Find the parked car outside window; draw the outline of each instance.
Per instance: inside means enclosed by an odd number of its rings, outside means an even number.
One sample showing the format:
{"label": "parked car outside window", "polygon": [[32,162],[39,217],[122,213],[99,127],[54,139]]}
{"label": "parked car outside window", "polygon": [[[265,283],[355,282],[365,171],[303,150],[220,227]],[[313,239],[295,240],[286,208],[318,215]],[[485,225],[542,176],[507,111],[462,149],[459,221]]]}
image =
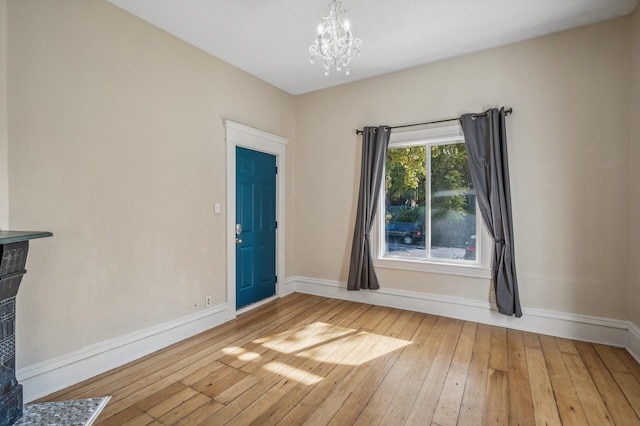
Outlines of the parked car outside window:
{"label": "parked car outside window", "polygon": [[424,240],[424,234],[420,224],[409,222],[391,222],[386,224],[385,228],[386,234],[388,239],[393,239],[402,241],[405,245],[410,245]]}

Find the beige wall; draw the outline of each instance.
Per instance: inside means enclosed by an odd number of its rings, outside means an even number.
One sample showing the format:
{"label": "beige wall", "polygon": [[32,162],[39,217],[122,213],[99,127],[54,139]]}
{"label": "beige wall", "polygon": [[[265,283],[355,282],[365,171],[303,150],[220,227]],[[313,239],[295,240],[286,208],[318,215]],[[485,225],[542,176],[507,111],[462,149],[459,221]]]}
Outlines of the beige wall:
{"label": "beige wall", "polygon": [[18,368],[66,354],[85,346],[166,322],[203,309],[205,295],[212,295],[214,306],[226,300],[225,214],[213,215],[214,201],[225,202],[225,148],[223,119],[229,119],[291,139],[293,135],[293,97],[151,26],[102,0],[10,0],[8,4],[10,41],[8,75],[11,205],[11,228],[53,231],[55,237],[32,242],[28,270],[18,298]]}
{"label": "beige wall", "polygon": [[8,166],[8,143],[7,100],[7,49],[8,45],[7,38],[7,0],[0,0],[0,230],[4,230],[8,229],[9,223],[9,186],[8,179],[9,175]]}
{"label": "beige wall", "polygon": [[629,320],[640,328],[640,262],[637,261],[635,248],[640,240],[640,167],[637,166],[640,162],[640,7],[637,7],[632,17],[632,84],[633,102],[631,124],[632,128],[631,149],[631,165],[630,169],[632,174],[630,179],[631,185],[630,238],[629,263],[630,267],[628,300]]}
{"label": "beige wall", "polygon": [[[354,130],[365,125],[394,125],[452,117],[501,105],[513,106],[515,113],[507,119],[517,261],[522,306],[622,319],[626,317],[625,289],[628,269],[629,183],[629,119],[631,74],[630,69],[630,19],[621,19],[544,37],[296,97],[296,257],[295,275],[333,280],[346,280],[357,196],[360,144]],[[378,269],[383,287],[489,300],[488,280]]]}
{"label": "beige wall", "polygon": [[[640,326],[640,268],[626,253],[640,237],[640,192],[630,183],[640,181],[640,172],[630,165],[640,161],[640,72],[640,15],[570,31],[296,97],[291,96],[192,47],[100,0],[8,0],[0,0],[0,228],[10,212],[11,228],[53,230],[54,238],[32,242],[27,274],[18,297],[18,368],[72,352],[85,346],[201,311],[206,294],[220,304],[226,299],[225,216],[212,214],[214,201],[225,202],[224,118],[231,119],[290,139],[287,158],[287,275],[346,281],[359,175],[360,147],[354,129],[371,124],[400,124],[450,117],[504,104],[515,108],[508,121],[517,260],[523,306],[615,318],[630,319]],[[384,287],[488,300],[489,281],[425,273],[378,270]],[[625,111],[633,111],[633,134]],[[11,181],[11,197],[7,198],[7,180]],[[629,87],[635,90],[633,110]],[[633,135],[631,163],[627,157]]]}

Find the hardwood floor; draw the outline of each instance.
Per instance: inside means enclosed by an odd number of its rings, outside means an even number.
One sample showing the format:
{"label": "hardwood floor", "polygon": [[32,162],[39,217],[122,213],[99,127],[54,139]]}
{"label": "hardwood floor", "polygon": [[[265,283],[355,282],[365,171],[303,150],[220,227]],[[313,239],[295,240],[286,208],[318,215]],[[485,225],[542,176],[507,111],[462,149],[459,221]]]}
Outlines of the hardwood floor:
{"label": "hardwood floor", "polygon": [[98,419],[96,425],[267,425],[271,424],[344,425],[452,425],[495,424],[640,425],[640,366],[624,349],[534,334],[413,312],[299,294],[293,294],[242,315],[235,320],[129,364],[59,392],[38,402],[112,395],[112,399]]}

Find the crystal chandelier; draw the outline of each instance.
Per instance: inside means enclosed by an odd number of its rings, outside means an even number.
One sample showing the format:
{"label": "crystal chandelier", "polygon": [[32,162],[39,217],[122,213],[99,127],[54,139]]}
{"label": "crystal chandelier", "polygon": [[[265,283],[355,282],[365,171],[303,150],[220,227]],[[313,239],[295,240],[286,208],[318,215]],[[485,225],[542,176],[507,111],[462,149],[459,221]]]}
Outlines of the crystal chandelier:
{"label": "crystal chandelier", "polygon": [[334,0],[330,1],[328,13],[321,16],[322,20],[318,27],[318,37],[315,42],[309,49],[312,65],[317,60],[322,62],[325,76],[329,75],[329,71],[333,64],[338,72],[345,68],[346,75],[349,75],[349,62],[357,55],[359,55],[362,42],[358,37],[354,39],[351,33],[348,19],[340,1]]}

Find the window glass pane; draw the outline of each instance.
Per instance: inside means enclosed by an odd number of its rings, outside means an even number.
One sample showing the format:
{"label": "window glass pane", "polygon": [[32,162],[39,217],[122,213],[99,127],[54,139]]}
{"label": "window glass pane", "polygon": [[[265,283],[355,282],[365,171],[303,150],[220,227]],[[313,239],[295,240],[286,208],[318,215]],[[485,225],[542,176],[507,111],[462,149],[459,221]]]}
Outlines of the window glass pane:
{"label": "window glass pane", "polygon": [[465,143],[453,143],[446,145],[432,145],[428,144],[404,148],[392,148],[388,150],[386,164],[384,211],[385,228],[384,237],[384,257],[416,259],[452,260],[462,262],[476,260],[476,197],[468,167]]}
{"label": "window glass pane", "polygon": [[475,235],[476,231],[476,197],[469,170],[467,160],[466,145],[458,144],[430,146],[430,167],[431,249],[431,258],[476,260],[476,255]]}
{"label": "window glass pane", "polygon": [[414,147],[389,149],[387,154],[386,165],[385,196],[385,256],[392,257],[426,258],[425,242],[426,220],[426,159],[427,147],[423,145]]}

